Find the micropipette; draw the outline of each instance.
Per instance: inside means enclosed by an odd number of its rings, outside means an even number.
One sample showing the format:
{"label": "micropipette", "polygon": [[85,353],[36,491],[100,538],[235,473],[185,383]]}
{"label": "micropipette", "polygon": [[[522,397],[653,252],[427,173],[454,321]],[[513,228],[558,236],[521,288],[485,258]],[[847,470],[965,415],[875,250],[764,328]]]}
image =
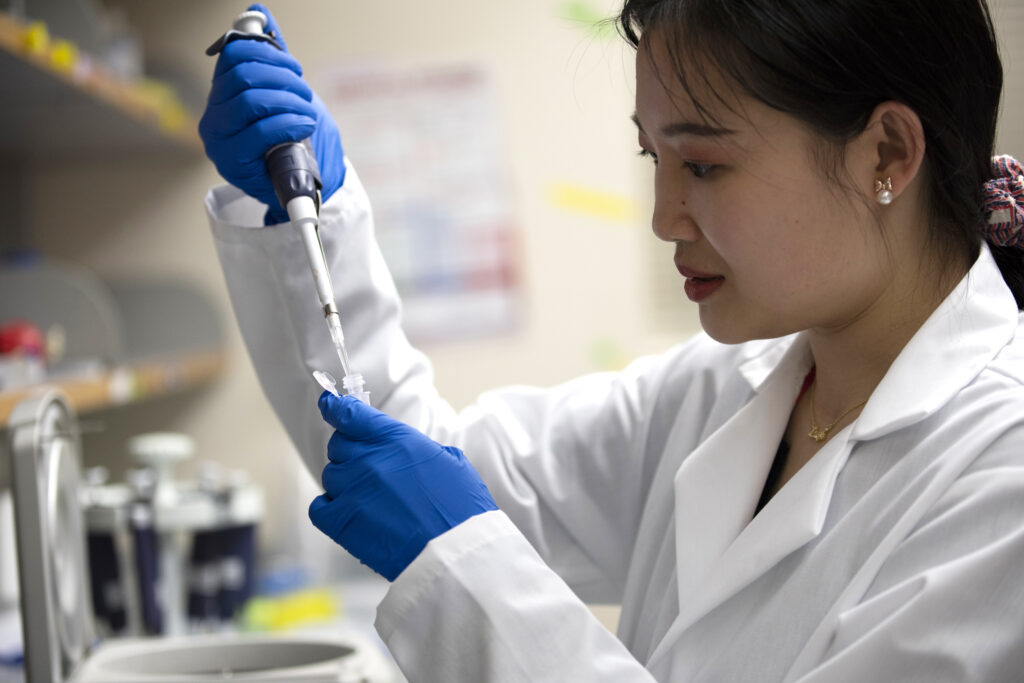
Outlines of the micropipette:
{"label": "micropipette", "polygon": [[[351,371],[343,333],[325,256],[318,232],[321,181],[314,153],[308,139],[301,142],[292,142],[273,146],[265,155],[268,171],[278,200],[287,212],[293,226],[299,231],[311,270],[318,299],[343,370],[343,386],[348,394],[356,396],[368,403],[368,393],[364,389],[363,375]],[[267,23],[267,15],[258,11],[245,11],[237,17],[232,28],[206,50],[210,56],[221,51],[226,43],[236,39],[252,39],[267,42],[279,49],[283,49],[274,36],[264,33]]]}

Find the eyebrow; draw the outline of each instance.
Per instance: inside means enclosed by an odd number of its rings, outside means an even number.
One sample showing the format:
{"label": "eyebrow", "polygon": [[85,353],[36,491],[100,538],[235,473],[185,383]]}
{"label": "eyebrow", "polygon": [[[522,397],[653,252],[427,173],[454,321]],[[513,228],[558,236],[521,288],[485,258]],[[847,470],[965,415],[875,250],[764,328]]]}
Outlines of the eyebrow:
{"label": "eyebrow", "polygon": [[[675,122],[663,126],[660,130],[661,134],[667,137],[672,137],[686,134],[705,137],[723,137],[734,134],[736,131],[729,129],[716,127],[711,125],[688,122]],[[630,118],[641,132],[645,132],[639,121],[637,114],[635,112]]]}

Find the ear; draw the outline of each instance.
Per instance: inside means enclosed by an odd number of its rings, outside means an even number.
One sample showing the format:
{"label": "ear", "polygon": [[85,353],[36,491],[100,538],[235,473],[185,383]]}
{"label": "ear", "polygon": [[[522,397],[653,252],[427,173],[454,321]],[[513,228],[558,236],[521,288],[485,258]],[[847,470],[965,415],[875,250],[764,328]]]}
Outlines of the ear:
{"label": "ear", "polygon": [[892,179],[893,194],[896,199],[913,184],[922,167],[925,153],[925,143],[923,127],[917,113],[904,103],[888,101],[878,105],[873,112],[865,129],[857,141],[862,153],[859,157],[863,160],[862,168],[858,170],[858,181],[868,188],[872,197],[875,193],[875,180]]}

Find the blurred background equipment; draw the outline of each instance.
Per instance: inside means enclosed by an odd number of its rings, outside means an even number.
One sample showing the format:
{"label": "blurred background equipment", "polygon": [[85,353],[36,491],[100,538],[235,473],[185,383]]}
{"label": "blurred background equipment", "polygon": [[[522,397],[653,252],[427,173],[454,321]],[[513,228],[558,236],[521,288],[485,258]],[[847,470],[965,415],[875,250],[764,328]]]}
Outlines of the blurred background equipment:
{"label": "blurred background equipment", "polygon": [[214,460],[204,464],[199,481],[178,480],[174,476],[175,463],[193,457],[194,445],[186,435],[168,433],[139,434],[128,443],[128,450],[142,468],[129,471],[126,482],[109,484],[103,467],[87,470],[83,498],[88,539],[93,601],[98,619],[107,635],[179,635],[183,633],[218,631],[230,627],[253,591],[256,569],[256,531],[264,513],[263,492],[249,481],[244,471],[223,472]]}
{"label": "blurred background equipment", "polygon": [[[133,536],[136,551],[93,558],[94,567],[112,560],[120,567],[98,571],[103,582],[148,564],[157,571],[135,571],[140,592],[152,578],[162,586],[182,582],[188,558],[167,537],[178,532],[217,533],[221,542],[203,542],[208,552],[200,553],[200,572],[214,559],[220,574],[215,619],[228,612],[233,615],[247,588],[244,578],[253,558],[250,532],[262,513],[262,498],[249,484],[241,481],[228,488],[213,480],[202,487],[174,480],[170,471],[173,462],[192,455],[191,442],[177,434],[143,434],[130,445],[134,454],[158,473],[126,496],[105,484],[94,483],[83,490],[80,480],[80,444],[76,419],[67,399],[53,389],[16,405],[2,441],[4,461],[10,464],[10,488],[13,492],[25,678],[33,683],[125,683],[132,681],[233,680],[237,681],[392,682],[392,667],[377,649],[360,636],[341,632],[266,636],[219,633],[156,639],[110,639],[101,643],[90,599],[98,593],[88,589],[86,529]],[[152,597],[172,625],[185,613],[183,591],[154,589]],[[133,529],[133,505],[140,502],[152,512],[145,524],[159,542],[140,552],[137,523]],[[161,621],[134,616],[124,587],[125,625],[142,622],[146,627],[160,627]],[[117,600],[106,599],[100,612],[108,616],[117,609]],[[84,522],[82,500],[88,516],[98,521]],[[145,558],[155,547],[160,556]]]}

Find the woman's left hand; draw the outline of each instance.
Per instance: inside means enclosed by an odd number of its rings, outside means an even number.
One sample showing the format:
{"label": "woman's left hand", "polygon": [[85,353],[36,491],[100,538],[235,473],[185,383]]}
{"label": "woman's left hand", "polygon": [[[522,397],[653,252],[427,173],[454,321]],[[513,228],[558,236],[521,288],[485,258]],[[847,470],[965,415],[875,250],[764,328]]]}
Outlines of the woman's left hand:
{"label": "woman's left hand", "polygon": [[322,481],[325,493],[315,498],[309,508],[309,516],[315,526],[369,567],[389,580],[394,580],[418,555],[429,541],[471,517],[498,507],[474,468],[459,449],[438,444],[421,433],[350,396],[336,397],[325,391],[318,402],[323,418],[336,430],[328,444],[328,463],[323,470]]}

